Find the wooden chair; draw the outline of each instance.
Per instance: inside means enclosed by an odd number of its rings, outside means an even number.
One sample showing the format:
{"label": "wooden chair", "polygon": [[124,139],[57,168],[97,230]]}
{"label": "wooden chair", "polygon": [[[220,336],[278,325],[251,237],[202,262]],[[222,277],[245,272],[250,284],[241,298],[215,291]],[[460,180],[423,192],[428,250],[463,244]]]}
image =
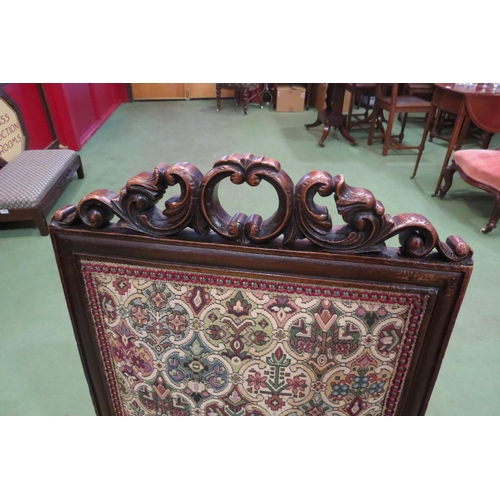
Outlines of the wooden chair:
{"label": "wooden chair", "polygon": [[[384,91],[384,84],[378,84],[377,86],[375,102],[370,129],[368,141],[368,145],[372,145],[374,139],[382,139],[383,143],[382,155],[386,156],[389,150],[417,149],[419,153],[423,151],[425,139],[423,135],[420,144],[415,146],[403,145],[402,143],[407,120],[407,113],[429,113],[431,109],[431,103],[413,95],[398,95],[399,84],[390,84],[390,92],[387,96]],[[399,134],[395,136],[391,135],[394,121],[398,114],[402,114],[401,130]],[[388,111],[387,127],[384,131],[383,120],[383,112]],[[376,127],[381,132],[381,136],[375,137],[375,131]]]}
{"label": "wooden chair", "polygon": [[[370,100],[375,95],[376,87],[376,83],[348,83],[344,85],[346,91],[350,92],[351,96],[349,103],[349,107],[347,115],[346,126],[349,131],[353,128],[364,125],[370,125],[372,117],[369,111],[370,109]],[[364,107],[365,111],[362,113],[355,113],[354,108],[355,104],[359,107]],[[366,100],[363,105],[362,99]]]}
{"label": "wooden chair", "polygon": [[427,101],[431,101],[434,91],[434,83],[404,83],[404,92],[406,95],[410,95],[418,97]]}
{"label": "wooden chair", "polygon": [[[440,198],[443,198],[450,188],[452,184],[454,172],[458,172],[460,176],[463,180],[471,185],[487,191],[495,196],[495,201],[492,214],[486,226],[480,230],[483,233],[489,233],[495,228],[500,217],[500,149],[494,150],[472,149],[460,150],[454,153],[451,165],[443,167],[439,180],[437,189],[437,193]],[[444,185],[440,184],[444,178]]]}
{"label": "wooden chair", "polygon": [[[426,218],[410,213],[391,218],[369,190],[347,186],[343,176],[316,170],[307,174],[295,185],[276,160],[246,154],[223,157],[205,176],[191,163],[162,164],[129,180],[119,194],[103,189],[86,195],[77,206],[68,206],[57,211],[50,224],[50,232],[84,370],[97,415],[416,415],[424,414],[472,269],[472,250],[456,235],[441,243],[434,227]],[[217,200],[218,183],[228,178],[234,183],[257,186],[264,181],[272,185],[279,199],[278,210],[266,221],[260,215],[228,214]],[[345,225],[333,226],[326,208],[315,204],[314,196],[333,197]],[[155,206],[170,185],[180,184],[180,194],[166,201],[164,210]],[[399,233],[401,249],[387,248],[384,241]]]}
{"label": "wooden chair", "polygon": [[217,110],[219,113],[221,104],[221,90],[225,89],[228,90],[234,90],[237,104],[239,104],[241,95],[243,99],[243,106],[244,114],[247,115],[248,103],[251,98],[250,94],[253,90],[259,102],[260,109],[264,108],[261,96],[258,91],[259,83],[216,83],[216,88]]}

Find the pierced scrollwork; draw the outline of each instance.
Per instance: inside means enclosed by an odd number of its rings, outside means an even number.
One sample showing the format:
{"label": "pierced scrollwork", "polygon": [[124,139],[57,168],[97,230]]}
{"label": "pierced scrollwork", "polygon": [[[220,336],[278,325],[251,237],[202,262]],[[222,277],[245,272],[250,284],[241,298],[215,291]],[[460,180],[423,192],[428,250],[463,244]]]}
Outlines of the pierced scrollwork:
{"label": "pierced scrollwork", "polygon": [[[201,188],[201,208],[207,221],[214,231],[227,238],[244,242],[263,243],[273,240],[285,231],[289,225],[292,214],[294,187],[292,180],[281,168],[277,161],[263,157],[256,157],[250,154],[244,156],[235,154],[223,158],[215,163],[213,168],[204,178]],[[270,183],[276,190],[279,201],[278,208],[272,216],[264,221],[259,214],[246,215],[241,213],[231,216],[225,212],[219,201],[218,194],[218,187],[220,182],[228,176],[233,184],[241,184],[245,182],[249,185],[254,187],[259,185],[262,179]]]}
{"label": "pierced scrollwork", "polygon": [[[472,254],[470,247],[458,236],[448,237],[446,244],[441,242],[433,225],[423,216],[415,214],[404,214],[393,217],[385,213],[384,205],[375,198],[371,192],[363,188],[354,188],[346,184],[343,175],[332,176],[325,171],[314,171],[304,176],[296,186],[295,220],[300,234],[320,246],[342,253],[356,253],[377,252],[386,248],[385,241],[397,235],[401,244],[400,251],[403,256],[414,258],[424,257],[435,248],[446,260],[457,261],[462,260]],[[317,205],[314,201],[315,194],[325,197],[333,194],[338,212],[347,224],[342,226],[333,226],[327,207]]]}
{"label": "pierced scrollwork", "polygon": [[[376,200],[370,191],[360,188],[352,188],[346,184],[342,175],[332,177],[329,173],[322,171],[314,171],[301,178],[296,187],[295,220],[302,236],[325,248],[334,248],[340,252],[352,253],[381,250],[385,247],[378,236],[386,232],[388,221],[384,215],[384,206]],[[338,212],[347,224],[342,226],[333,226],[330,215],[327,208],[316,204],[314,199],[317,194],[323,197],[327,197],[333,194]]]}
{"label": "pierced scrollwork", "polygon": [[[183,162],[171,166],[163,163],[157,166],[153,172],[143,172],[130,179],[119,194],[106,190],[97,190],[87,195],[81,200],[76,209],[65,208],[55,214],[55,220],[62,225],[71,225],[80,220],[86,225],[95,229],[107,225],[115,215],[119,217],[118,226],[124,226],[154,236],[170,236],[176,234],[186,227],[192,227],[201,234],[208,232],[208,226],[199,216],[198,206],[199,198],[199,188],[204,175],[193,165]],[[179,184],[181,191],[180,195],[168,199],[165,203],[165,208],[162,212],[156,207],[156,203],[162,198],[168,187]]]}
{"label": "pierced scrollwork", "polygon": [[[444,260],[455,261],[463,260],[473,255],[470,247],[459,236],[450,236],[445,243],[441,242],[434,227],[425,217],[415,214],[404,214],[393,217],[385,213],[384,205],[368,190],[349,186],[342,175],[333,176],[323,171],[314,171],[307,174],[295,185],[276,160],[247,154],[227,156],[217,161],[212,169],[205,176],[191,163],[178,163],[172,166],[160,163],[153,172],[145,172],[133,177],[119,193],[106,190],[97,190],[84,197],[77,206],[68,206],[58,210],[54,216],[54,224],[64,226],[82,224],[95,229],[107,226],[115,215],[119,217],[118,226],[125,227],[153,236],[173,236],[189,226],[201,235],[207,234],[211,229],[226,239],[253,244],[268,243],[283,234],[283,245],[290,245],[296,240],[305,238],[319,246],[338,253],[362,253],[384,251],[388,239],[399,235],[401,255],[411,258],[422,258],[435,249]],[[229,177],[234,184],[247,184],[257,187],[263,179],[274,187],[278,197],[278,208],[272,216],[265,220],[257,213],[249,216],[239,213],[231,217],[219,203],[218,188],[220,182]],[[315,204],[315,196],[328,197],[333,195],[337,210],[346,224],[333,226],[327,207]],[[167,200],[163,212],[155,206],[170,186],[180,185],[181,194]]]}

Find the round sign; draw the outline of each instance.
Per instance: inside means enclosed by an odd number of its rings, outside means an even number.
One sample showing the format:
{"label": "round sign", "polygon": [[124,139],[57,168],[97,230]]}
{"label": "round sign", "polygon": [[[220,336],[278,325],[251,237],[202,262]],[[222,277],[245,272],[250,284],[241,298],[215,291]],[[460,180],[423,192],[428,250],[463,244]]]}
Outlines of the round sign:
{"label": "round sign", "polygon": [[23,151],[25,146],[25,139],[23,133],[21,124],[15,111],[4,99],[0,97],[0,159],[1,159],[0,163],[7,163],[10,161]]}

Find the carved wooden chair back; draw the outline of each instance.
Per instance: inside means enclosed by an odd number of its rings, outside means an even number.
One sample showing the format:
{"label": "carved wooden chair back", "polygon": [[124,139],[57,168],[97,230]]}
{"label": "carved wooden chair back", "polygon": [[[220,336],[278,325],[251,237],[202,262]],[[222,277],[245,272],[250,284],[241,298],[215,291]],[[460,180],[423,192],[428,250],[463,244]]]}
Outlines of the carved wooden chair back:
{"label": "carved wooden chair back", "polygon": [[[433,225],[422,216],[407,214],[391,217],[368,189],[349,187],[342,176],[314,170],[295,184],[275,160],[248,154],[227,156],[218,161],[205,176],[192,164],[158,165],[154,171],[135,175],[119,193],[101,189],[84,197],[77,206],[68,206],[57,211],[51,222],[50,231],[79,351],[97,415],[419,415],[424,414],[472,269],[472,251],[461,238],[453,236],[441,242]],[[229,216],[217,199],[218,184],[228,177],[234,183],[255,186],[264,181],[273,185],[279,200],[278,210],[266,220],[257,214]],[[316,204],[315,196],[333,197],[344,224],[334,226],[326,208]],[[155,206],[169,186],[180,185],[180,194],[166,201],[164,210]],[[399,234],[401,248],[386,247],[385,240]]]}

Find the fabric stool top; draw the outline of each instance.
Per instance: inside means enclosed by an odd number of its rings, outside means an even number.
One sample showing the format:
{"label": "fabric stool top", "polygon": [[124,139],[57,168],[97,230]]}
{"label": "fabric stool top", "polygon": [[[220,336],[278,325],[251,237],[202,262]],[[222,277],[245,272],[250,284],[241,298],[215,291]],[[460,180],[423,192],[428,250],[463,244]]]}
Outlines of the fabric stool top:
{"label": "fabric stool top", "polygon": [[53,186],[57,180],[76,156],[76,152],[71,150],[26,150],[16,157],[0,170],[0,208],[10,209],[35,208]]}

